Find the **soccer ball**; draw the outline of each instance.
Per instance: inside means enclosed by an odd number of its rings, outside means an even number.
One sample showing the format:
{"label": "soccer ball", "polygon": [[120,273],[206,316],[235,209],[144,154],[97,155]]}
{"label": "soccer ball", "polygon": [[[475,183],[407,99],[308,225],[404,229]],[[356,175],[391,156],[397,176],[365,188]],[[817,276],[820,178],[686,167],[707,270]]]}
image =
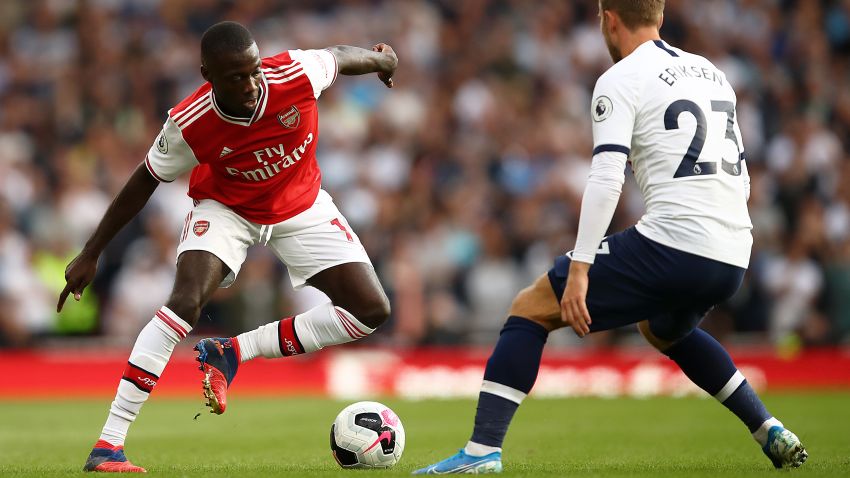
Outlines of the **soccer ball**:
{"label": "soccer ball", "polygon": [[388,468],[397,463],[402,455],[405,443],[405,433],[401,421],[393,411],[381,403],[368,401],[361,401],[348,406],[341,411],[333,422],[330,432],[330,446],[334,457],[339,465],[344,468]]}

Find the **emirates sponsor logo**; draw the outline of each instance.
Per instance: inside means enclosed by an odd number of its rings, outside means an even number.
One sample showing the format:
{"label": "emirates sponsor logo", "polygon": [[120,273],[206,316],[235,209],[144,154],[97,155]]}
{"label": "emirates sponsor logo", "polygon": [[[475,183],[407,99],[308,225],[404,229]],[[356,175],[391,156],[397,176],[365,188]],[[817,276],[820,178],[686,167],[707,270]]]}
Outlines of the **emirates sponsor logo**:
{"label": "emirates sponsor logo", "polygon": [[205,234],[208,230],[210,225],[209,221],[203,220],[199,220],[194,223],[193,228],[193,233],[199,237]]}
{"label": "emirates sponsor logo", "polygon": [[281,143],[275,146],[270,146],[252,152],[261,166],[256,169],[248,170],[244,171],[233,167],[225,167],[226,171],[232,176],[240,176],[249,181],[256,182],[260,182],[265,181],[271,178],[300,161],[305,153],[308,145],[312,143],[314,139],[312,131],[306,137],[300,145],[287,152],[285,146]]}

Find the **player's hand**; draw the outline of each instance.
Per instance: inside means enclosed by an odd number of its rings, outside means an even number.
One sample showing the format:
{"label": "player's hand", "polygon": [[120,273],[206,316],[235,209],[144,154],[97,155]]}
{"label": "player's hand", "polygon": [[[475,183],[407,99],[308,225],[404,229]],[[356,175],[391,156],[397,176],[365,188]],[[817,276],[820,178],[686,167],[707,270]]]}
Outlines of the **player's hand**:
{"label": "player's hand", "polygon": [[57,313],[61,311],[66,300],[69,294],[73,293],[74,299],[79,301],[83,291],[87,285],[91,283],[95,275],[96,271],[98,257],[83,251],[68,265],[65,271],[65,275],[66,285],[60,294],[57,306]]}
{"label": "player's hand", "polygon": [[386,60],[388,66],[387,71],[379,72],[378,77],[388,88],[392,88],[394,85],[392,77],[394,74],[398,64],[398,58],[391,46],[383,43],[379,43],[373,46],[372,50],[379,53],[382,53],[387,56]]}
{"label": "player's hand", "polygon": [[571,327],[579,337],[583,337],[590,332],[591,317],[586,305],[586,298],[588,287],[588,272],[590,264],[577,261],[572,261],[563,296],[560,304],[562,321]]}

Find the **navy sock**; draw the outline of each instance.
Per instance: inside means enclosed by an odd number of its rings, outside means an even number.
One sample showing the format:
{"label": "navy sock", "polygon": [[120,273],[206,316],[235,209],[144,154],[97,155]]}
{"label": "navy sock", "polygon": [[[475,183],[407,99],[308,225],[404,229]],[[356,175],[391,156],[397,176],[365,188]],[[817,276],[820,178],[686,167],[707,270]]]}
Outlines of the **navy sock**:
{"label": "navy sock", "polygon": [[753,433],[766,420],[772,417],[755,392],[737,369],[727,351],[709,334],[700,329],[696,329],[691,333],[663,352],[675,361],[689,379],[718,400],[738,417]]}
{"label": "navy sock", "polygon": [[512,418],[521,401],[532,388],[537,376],[543,349],[549,332],[540,324],[520,317],[512,316],[505,323],[496,346],[486,366],[482,388],[479,397],[474,430],[470,440],[476,443],[496,447],[501,447]]}
{"label": "navy sock", "polygon": [[755,391],[745,379],[740,386],[722,403],[726,407],[742,420],[748,428],[751,433],[755,432],[765,421],[772,417],[760,399]]}

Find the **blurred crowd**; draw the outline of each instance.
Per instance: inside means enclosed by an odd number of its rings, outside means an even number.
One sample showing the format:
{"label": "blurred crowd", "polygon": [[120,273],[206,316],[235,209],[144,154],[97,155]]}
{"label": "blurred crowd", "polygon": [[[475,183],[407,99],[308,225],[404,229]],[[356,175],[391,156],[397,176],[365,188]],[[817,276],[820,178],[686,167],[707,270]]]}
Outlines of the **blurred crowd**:
{"label": "blurred crowd", "polygon": [[[227,18],[250,27],[264,57],[288,49],[348,44],[369,48],[378,41],[393,45],[401,61],[393,90],[388,90],[374,77],[342,77],[319,98],[321,132],[318,153],[325,186],[364,242],[393,304],[392,320],[372,341],[397,345],[493,343],[515,293],[550,267],[552,259],[573,247],[578,213],[592,147],[589,112],[593,82],[612,64],[598,29],[597,1],[523,0],[346,1],[314,0],[20,0],[0,2],[0,346],[30,345],[42,337],[91,336],[129,342],[167,298],[173,281],[176,240],[190,206],[186,179],[161,185],[142,214],[115,239],[102,257],[97,277],[80,302],[71,302],[60,315],[54,311],[66,264],[80,249],[113,198],[150,147],[170,108],[199,85],[199,37],[209,25]],[[756,242],[743,289],[728,303],[714,310],[704,326],[724,340],[797,346],[847,343],[850,327],[850,0],[668,0],[662,36],[671,44],[706,56],[723,70],[738,92],[738,111],[752,182],[750,205]],[[233,334],[299,311],[324,298],[315,290],[292,291],[283,267],[266,248],[254,248],[233,287],[219,291],[198,324],[202,331]],[[633,225],[644,209],[634,181],[628,177],[611,232]],[[590,344],[634,339],[629,331],[599,335]],[[579,341],[563,332],[550,341],[572,346]]]}

